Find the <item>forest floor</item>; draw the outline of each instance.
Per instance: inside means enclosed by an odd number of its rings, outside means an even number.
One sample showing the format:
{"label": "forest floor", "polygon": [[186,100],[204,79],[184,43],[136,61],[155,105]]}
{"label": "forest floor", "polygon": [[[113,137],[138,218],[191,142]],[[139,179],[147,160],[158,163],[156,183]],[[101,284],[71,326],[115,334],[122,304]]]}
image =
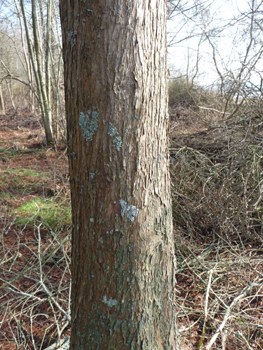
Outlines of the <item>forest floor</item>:
{"label": "forest floor", "polygon": [[177,261],[177,290],[178,322],[179,330],[185,349],[210,350],[263,349],[263,242],[262,193],[261,184],[263,180],[263,153],[262,146],[263,136],[261,126],[245,124],[242,109],[238,111],[237,117],[229,123],[216,112],[178,106],[174,110],[170,109],[171,120],[170,125],[170,164],[172,183],[173,213]]}
{"label": "forest floor", "polygon": [[70,273],[69,269],[70,257],[70,201],[68,175],[68,164],[65,147],[45,147],[43,143],[44,138],[43,129],[38,118],[27,113],[13,116],[7,115],[0,117],[0,226],[1,232],[0,255],[0,349],[4,350],[23,349],[43,349],[58,339],[59,328],[66,327],[63,331],[63,337],[70,333],[65,316],[58,306],[64,310],[68,309]]}
{"label": "forest floor", "polygon": [[[44,136],[40,121],[36,116],[25,113],[18,115],[0,115],[0,225],[1,231],[0,254],[0,350],[44,349],[70,334],[68,318],[70,286],[70,195],[68,177],[68,161],[65,147],[54,146],[46,147],[43,142]],[[211,162],[190,144],[184,138],[185,133],[204,133],[205,128],[177,119],[171,122],[170,130],[171,140],[171,170],[173,186],[175,233],[178,266],[177,272],[178,326],[185,349],[220,349],[225,350],[244,349],[263,350],[263,240],[261,234],[256,232],[253,236],[248,233],[245,239],[241,234],[227,231],[233,221],[236,229],[243,218],[242,213],[237,217],[238,209],[233,216],[227,214],[223,221],[218,212],[223,197],[230,202],[233,208],[235,203],[221,191],[220,196],[213,192],[213,198],[209,201],[204,187],[209,183],[201,178],[212,174],[203,174],[203,166],[207,167]],[[217,224],[211,217],[213,215],[227,227],[224,234],[218,229]],[[189,183],[182,183],[184,165],[189,170]],[[213,212],[199,210],[206,199],[205,205]],[[200,193],[200,203],[194,201]],[[183,157],[179,157],[187,150]]]}

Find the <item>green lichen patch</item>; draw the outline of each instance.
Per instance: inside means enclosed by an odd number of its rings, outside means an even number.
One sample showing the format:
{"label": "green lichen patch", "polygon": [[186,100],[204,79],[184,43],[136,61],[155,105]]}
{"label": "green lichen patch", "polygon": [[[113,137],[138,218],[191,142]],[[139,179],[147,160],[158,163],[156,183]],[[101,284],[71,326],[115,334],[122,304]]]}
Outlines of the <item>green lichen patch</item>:
{"label": "green lichen patch", "polygon": [[115,137],[113,136],[118,135],[114,138],[113,143],[114,144],[117,151],[120,151],[120,149],[122,146],[122,141],[121,137],[120,137],[116,127],[110,122],[109,125],[108,135],[112,137]]}
{"label": "green lichen patch", "polygon": [[77,31],[69,31],[68,34],[68,40],[70,43],[72,48],[73,47],[76,45],[77,41],[76,39]]}
{"label": "green lichen patch", "polygon": [[109,125],[108,135],[113,137],[114,136],[117,134],[118,134],[117,128],[110,122]]}
{"label": "green lichen patch", "polygon": [[108,307],[116,306],[117,305],[117,301],[116,299],[112,299],[111,296],[108,301],[106,296],[103,297],[103,302],[108,305]]}
{"label": "green lichen patch", "polygon": [[97,108],[93,106],[92,109],[92,111],[88,110],[86,115],[84,112],[82,112],[80,113],[79,124],[81,127],[83,131],[83,135],[85,138],[87,142],[92,141],[93,136],[95,131],[97,131],[98,125],[98,118],[99,114],[96,109]]}
{"label": "green lichen patch", "polygon": [[119,202],[121,207],[121,215],[122,217],[126,215],[127,217],[130,221],[134,221],[134,218],[138,216],[139,210],[139,209],[134,206],[130,205],[125,201],[124,200],[120,200]]}
{"label": "green lichen patch", "polygon": [[116,147],[117,151],[120,151],[120,149],[122,146],[122,140],[120,136],[117,136],[113,141],[114,145],[115,143],[115,149]]}

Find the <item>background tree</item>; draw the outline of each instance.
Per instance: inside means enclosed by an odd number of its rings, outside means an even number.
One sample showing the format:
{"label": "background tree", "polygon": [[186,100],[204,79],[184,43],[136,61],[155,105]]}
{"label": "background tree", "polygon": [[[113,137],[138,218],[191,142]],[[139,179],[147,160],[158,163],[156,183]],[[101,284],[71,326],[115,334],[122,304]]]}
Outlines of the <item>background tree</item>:
{"label": "background tree", "polygon": [[[25,78],[22,72],[23,72],[23,65],[20,59],[19,55],[21,51],[21,45],[19,45],[19,27],[16,33],[17,26],[10,26],[10,23],[6,22],[0,22],[0,40],[1,44],[0,51],[0,96],[1,106],[3,114],[5,113],[5,106],[10,107],[14,113],[17,111],[18,106],[26,107],[24,100],[29,90],[27,85],[23,85],[17,80],[19,76],[21,80]],[[16,79],[12,79],[13,76]]]}
{"label": "background tree", "polygon": [[262,2],[257,0],[249,1],[238,4],[233,1],[224,1],[220,3],[210,0],[206,1],[200,0],[181,0],[179,1],[170,1],[170,14],[168,42],[170,47],[174,47],[182,53],[184,53],[184,60],[170,61],[173,66],[170,70],[172,74],[179,70],[186,75],[190,82],[194,79],[202,85],[211,86],[219,90],[222,94],[237,98],[240,102],[244,96],[248,96],[248,86],[255,87],[250,90],[254,94],[256,85],[260,87],[261,82],[260,69],[262,53],[261,36],[262,36],[261,15],[263,7]]}
{"label": "background tree", "polygon": [[[62,84],[61,73],[63,70],[61,44],[61,36],[58,15],[58,6],[57,2],[52,0],[38,1],[33,0],[28,3],[24,0],[12,0],[11,3],[3,2],[4,11],[2,17],[4,23],[9,23],[9,33],[15,26],[17,34],[14,39],[8,34],[9,39],[13,42],[12,48],[15,53],[14,57],[19,61],[20,65],[19,74],[15,74],[15,70],[12,64],[5,65],[5,73],[1,80],[15,81],[19,82],[30,88],[30,89],[37,99],[43,122],[47,142],[53,142],[54,138],[58,139],[65,128],[63,110],[63,100],[61,88]],[[12,21],[8,21],[11,16]]]}
{"label": "background tree", "polygon": [[[197,242],[213,244],[217,247],[212,254],[215,263],[209,267],[202,264],[194,258],[192,265],[186,262],[189,275],[196,275],[206,290],[203,318],[199,327],[200,336],[195,343],[199,349],[253,347],[254,342],[262,342],[262,334],[252,339],[251,333],[257,334],[258,321],[249,322],[245,312],[250,308],[243,304],[238,309],[236,306],[240,299],[248,301],[248,293],[252,288],[258,292],[262,286],[262,272],[250,279],[244,279],[246,273],[242,273],[243,261],[234,266],[216,257],[216,249],[221,249],[223,256],[229,249],[246,257],[248,244],[255,244],[256,253],[261,255],[263,226],[262,205],[262,144],[263,140],[262,123],[262,31],[260,27],[262,7],[262,1],[235,2],[231,1],[181,1],[174,14],[176,20],[173,34],[170,43],[176,47],[170,79],[171,153],[172,159],[171,166],[174,188],[173,215],[177,229],[176,244],[178,257],[178,269],[180,269],[180,258],[188,260],[192,254],[197,257],[196,248]],[[179,272],[177,276],[179,293],[178,298],[182,303],[190,294],[183,286],[187,274]],[[189,322],[188,328],[180,327],[181,335],[193,343],[194,333],[194,323]],[[224,282],[227,270],[228,276],[235,276],[234,296],[228,300],[230,289]],[[196,306],[195,292],[197,283],[194,277],[192,295],[194,299],[187,318],[197,313],[191,309]],[[186,315],[185,310],[190,306],[187,302],[178,313],[178,319],[182,320]],[[219,277],[213,266],[224,266],[224,278]],[[239,325],[240,315],[250,326],[245,330]],[[238,275],[243,287],[239,287],[235,280]],[[222,310],[220,320],[214,310]],[[177,56],[184,51],[184,61]],[[252,272],[253,268],[250,263],[248,270]],[[243,334],[239,339],[235,334]]]}
{"label": "background tree", "polygon": [[92,349],[178,349],[175,309],[175,262],[168,163],[168,154],[166,130],[168,122],[167,107],[166,28],[166,4],[164,0],[156,1],[132,0],[124,2],[120,0],[105,0],[95,1],[60,1],[64,51],[66,104],[69,145],[73,229],[72,248],[72,316],[71,349],[87,348]]}

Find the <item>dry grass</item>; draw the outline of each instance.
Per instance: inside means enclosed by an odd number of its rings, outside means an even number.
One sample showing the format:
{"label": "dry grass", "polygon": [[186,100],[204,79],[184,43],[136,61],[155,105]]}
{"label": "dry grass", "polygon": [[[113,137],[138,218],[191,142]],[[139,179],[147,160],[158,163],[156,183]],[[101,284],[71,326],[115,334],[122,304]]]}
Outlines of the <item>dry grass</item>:
{"label": "dry grass", "polygon": [[[70,333],[69,323],[70,265],[70,223],[69,208],[70,204],[66,150],[49,147],[43,147],[43,133],[37,118],[21,114],[18,118],[3,116],[1,120],[0,159],[0,210],[1,214],[0,221],[1,236],[0,255],[0,349],[4,350],[21,349],[43,349]],[[32,119],[32,123],[26,124],[27,119]]]}
{"label": "dry grass", "polygon": [[174,105],[171,109],[171,171],[173,186],[173,206],[178,262],[177,278],[178,282],[178,319],[179,327],[186,349],[263,349],[263,262],[262,205],[263,159],[261,121],[259,117],[260,101],[248,101],[240,106],[228,104],[227,109],[223,99],[215,99],[215,94],[211,95],[210,103],[207,95],[206,108],[200,108],[200,98],[191,105]]}
{"label": "dry grass", "polygon": [[[224,350],[239,349],[263,349],[263,236],[262,231],[263,161],[261,121],[259,117],[261,110],[261,103],[249,100],[237,109],[229,103],[226,109],[224,99],[216,99],[214,93],[201,98],[196,88],[191,100],[171,106],[170,144],[173,206],[177,260],[177,274],[178,324],[184,349],[220,349]],[[27,118],[11,121],[3,117],[1,128],[1,174],[0,185],[2,194],[0,200],[1,205],[0,296],[0,349],[44,349],[51,344],[64,338],[70,334],[70,308],[69,304],[70,286],[70,228],[67,215],[63,216],[58,208],[64,207],[63,213],[67,212],[70,202],[65,151],[42,146],[40,126],[34,121],[29,125],[24,124]]]}

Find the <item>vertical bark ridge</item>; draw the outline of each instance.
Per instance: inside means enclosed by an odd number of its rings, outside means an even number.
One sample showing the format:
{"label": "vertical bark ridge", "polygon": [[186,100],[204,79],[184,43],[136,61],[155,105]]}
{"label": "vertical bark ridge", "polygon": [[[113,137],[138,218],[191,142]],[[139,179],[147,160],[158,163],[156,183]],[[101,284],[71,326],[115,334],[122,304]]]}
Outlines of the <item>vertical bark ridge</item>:
{"label": "vertical bark ridge", "polygon": [[166,129],[168,120],[167,105],[166,28],[166,6],[164,0],[107,0],[79,1],[61,1],[61,12],[64,48],[66,103],[68,126],[73,225],[72,318],[71,350],[86,349],[147,349],[151,350],[178,349],[175,310],[175,269],[176,265],[174,251]]}

